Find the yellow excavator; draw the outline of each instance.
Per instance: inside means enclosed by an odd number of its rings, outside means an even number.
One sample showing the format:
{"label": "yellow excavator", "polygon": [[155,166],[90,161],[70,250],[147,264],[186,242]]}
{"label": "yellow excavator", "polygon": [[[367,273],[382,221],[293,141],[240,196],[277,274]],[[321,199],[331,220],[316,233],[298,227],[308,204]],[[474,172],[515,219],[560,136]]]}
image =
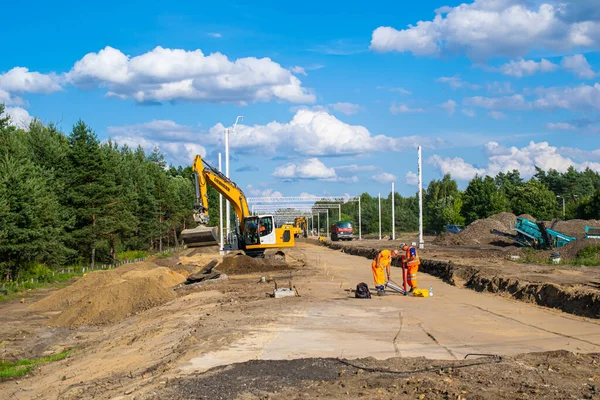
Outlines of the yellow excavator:
{"label": "yellow excavator", "polygon": [[294,225],[293,232],[295,237],[297,238],[301,236],[306,237],[304,238],[308,237],[307,221],[306,217],[296,217],[294,221]]}
{"label": "yellow excavator", "polygon": [[208,201],[207,184],[211,185],[230,202],[237,216],[239,224],[234,232],[229,233],[227,242],[224,246],[224,250],[242,250],[248,255],[254,257],[264,257],[264,251],[268,249],[292,247],[295,245],[293,230],[293,226],[288,224],[276,228],[274,215],[262,215],[254,216],[250,214],[246,198],[242,190],[232,181],[197,155],[194,160],[193,169],[196,186],[196,202],[194,219],[200,225],[196,228],[182,231],[181,238],[190,247],[196,247],[210,245],[216,245],[218,241],[218,229],[214,227],[208,227]]}

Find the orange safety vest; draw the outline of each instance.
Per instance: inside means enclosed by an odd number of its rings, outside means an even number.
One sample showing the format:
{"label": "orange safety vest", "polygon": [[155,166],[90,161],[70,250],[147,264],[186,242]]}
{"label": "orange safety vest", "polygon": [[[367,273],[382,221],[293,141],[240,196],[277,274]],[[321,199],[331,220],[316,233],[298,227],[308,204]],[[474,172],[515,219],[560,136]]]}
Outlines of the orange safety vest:
{"label": "orange safety vest", "polygon": [[420,265],[420,261],[417,250],[415,247],[410,246],[406,251],[405,260],[408,260],[411,256],[411,250],[414,249],[415,257],[413,260],[409,261],[406,262],[407,267],[414,266],[418,266]]}

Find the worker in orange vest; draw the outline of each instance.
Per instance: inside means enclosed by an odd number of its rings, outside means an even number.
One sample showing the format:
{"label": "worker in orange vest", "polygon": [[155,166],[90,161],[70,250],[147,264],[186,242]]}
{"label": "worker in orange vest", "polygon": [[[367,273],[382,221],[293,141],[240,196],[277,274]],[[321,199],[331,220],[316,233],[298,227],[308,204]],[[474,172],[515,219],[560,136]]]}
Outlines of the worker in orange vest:
{"label": "worker in orange vest", "polygon": [[382,250],[375,258],[372,263],[372,270],[374,279],[375,287],[377,291],[378,296],[382,296],[386,293],[384,292],[386,283],[390,278],[391,274],[390,272],[392,259],[399,255],[399,250]]}
{"label": "worker in orange vest", "polygon": [[410,287],[409,293],[418,287],[417,281],[418,269],[420,265],[420,261],[417,250],[415,247],[403,244],[401,248],[407,253],[402,257],[402,261],[405,265],[407,269],[407,282]]}

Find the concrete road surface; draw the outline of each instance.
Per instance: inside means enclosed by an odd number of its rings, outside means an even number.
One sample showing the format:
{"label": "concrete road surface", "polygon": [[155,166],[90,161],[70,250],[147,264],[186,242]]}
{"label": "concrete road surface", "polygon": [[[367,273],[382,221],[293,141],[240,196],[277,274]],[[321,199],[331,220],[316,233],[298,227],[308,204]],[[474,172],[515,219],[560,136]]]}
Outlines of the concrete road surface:
{"label": "concrete road surface", "polygon": [[[300,292],[310,290],[311,300],[302,306],[292,307],[273,324],[263,326],[235,327],[244,331],[243,337],[224,349],[195,356],[179,365],[179,373],[200,372],[215,366],[256,359],[289,359],[309,357],[336,357],[355,358],[371,356],[380,359],[398,356],[437,359],[461,359],[470,353],[513,355],[520,353],[564,349],[576,352],[600,352],[600,321],[583,318],[494,295],[451,286],[434,277],[420,273],[418,286],[425,288],[434,287],[434,298],[418,298],[391,293],[383,298],[375,296],[370,300],[352,298],[340,288],[355,288],[360,281],[373,286],[370,260],[309,244],[298,243],[295,252],[319,269],[319,275],[299,284]],[[392,279],[401,283],[401,270],[392,268]]]}

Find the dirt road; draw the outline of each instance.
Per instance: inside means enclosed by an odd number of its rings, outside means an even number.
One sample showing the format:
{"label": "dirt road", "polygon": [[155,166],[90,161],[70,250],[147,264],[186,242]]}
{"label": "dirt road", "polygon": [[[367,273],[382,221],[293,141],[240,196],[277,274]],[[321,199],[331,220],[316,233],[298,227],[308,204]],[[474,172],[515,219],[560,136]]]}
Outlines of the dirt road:
{"label": "dirt road", "polygon": [[[369,260],[309,244],[299,244],[296,251],[319,269],[319,277],[307,282],[301,290],[326,301],[314,301],[291,307],[275,321],[265,326],[251,326],[239,328],[245,335],[225,349],[182,360],[179,366],[181,374],[202,371],[216,366],[253,359],[278,360],[311,357],[340,357],[357,358],[370,356],[381,359],[397,356],[457,360],[470,353],[488,353],[504,355],[514,355],[527,352],[565,349],[575,352],[600,352],[600,322],[593,320],[585,319],[492,295],[479,293],[451,286],[431,276],[420,274],[420,287],[434,286],[434,298],[407,297],[391,293],[383,298],[374,297],[370,300],[355,299],[346,291],[362,281],[373,284]],[[400,270],[394,268],[392,279],[400,279]]]}
{"label": "dirt road", "polygon": [[[293,399],[305,393],[326,394],[334,399],[347,390],[320,387],[307,389],[299,381],[339,378],[344,370],[359,374],[359,369],[338,365],[334,358],[354,359],[372,357],[385,361],[385,367],[416,368],[442,362],[458,365],[467,353],[511,355],[536,351],[567,350],[577,353],[600,352],[600,322],[446,284],[436,278],[423,274],[419,277],[420,287],[434,286],[434,298],[406,297],[394,294],[369,300],[355,299],[350,291],[362,280],[372,286],[370,260],[307,243],[298,243],[288,256],[304,260],[306,266],[287,271],[231,275],[229,280],[211,283],[176,299],[108,326],[85,326],[70,330],[49,328],[44,325],[53,313],[34,313],[24,305],[13,303],[0,306],[0,313],[9,317],[10,326],[0,332],[11,352],[21,345],[24,354],[35,356],[35,349],[48,349],[44,341],[51,334],[52,347],[74,347],[73,354],[63,361],[41,366],[31,377],[0,383],[0,398],[59,398],[64,399],[105,398],[109,399],[202,398],[256,398],[240,390],[228,391],[230,370],[217,367],[252,360],[292,360],[310,358],[327,359],[323,361],[299,361],[288,365],[300,372],[278,372],[277,364],[249,364],[234,370],[242,371],[237,379],[245,385],[260,385],[261,379],[249,381],[248,368],[258,375],[275,376],[276,385],[265,384],[258,389],[286,390]],[[560,385],[560,381],[581,383],[600,379],[595,357],[586,358],[543,355],[515,359],[509,364],[499,364],[516,388],[530,375],[540,387],[539,396],[555,392],[554,386],[543,386],[547,377],[535,369],[543,363],[568,369],[568,365],[578,365],[577,376],[561,373],[550,377],[554,385]],[[363,391],[370,399],[380,397],[378,390],[384,386],[392,399],[407,382],[383,381],[365,376],[346,382],[353,395]],[[275,299],[264,297],[274,287],[268,283],[258,283],[260,275],[271,275],[283,283],[291,279],[302,297]],[[482,386],[496,373],[492,366],[485,366],[480,379],[468,382],[469,391]],[[299,371],[313,365],[338,366],[328,376]],[[522,376],[509,372],[526,361]],[[448,383],[435,382],[440,397]],[[202,380],[212,376],[216,381],[209,391],[204,385],[212,383]],[[424,357],[435,361],[415,361],[408,357]],[[394,268],[392,278],[400,278],[400,270]],[[448,375],[448,379],[459,380],[460,376]],[[430,390],[421,384],[418,390]],[[462,390],[456,382],[457,394]]]}

